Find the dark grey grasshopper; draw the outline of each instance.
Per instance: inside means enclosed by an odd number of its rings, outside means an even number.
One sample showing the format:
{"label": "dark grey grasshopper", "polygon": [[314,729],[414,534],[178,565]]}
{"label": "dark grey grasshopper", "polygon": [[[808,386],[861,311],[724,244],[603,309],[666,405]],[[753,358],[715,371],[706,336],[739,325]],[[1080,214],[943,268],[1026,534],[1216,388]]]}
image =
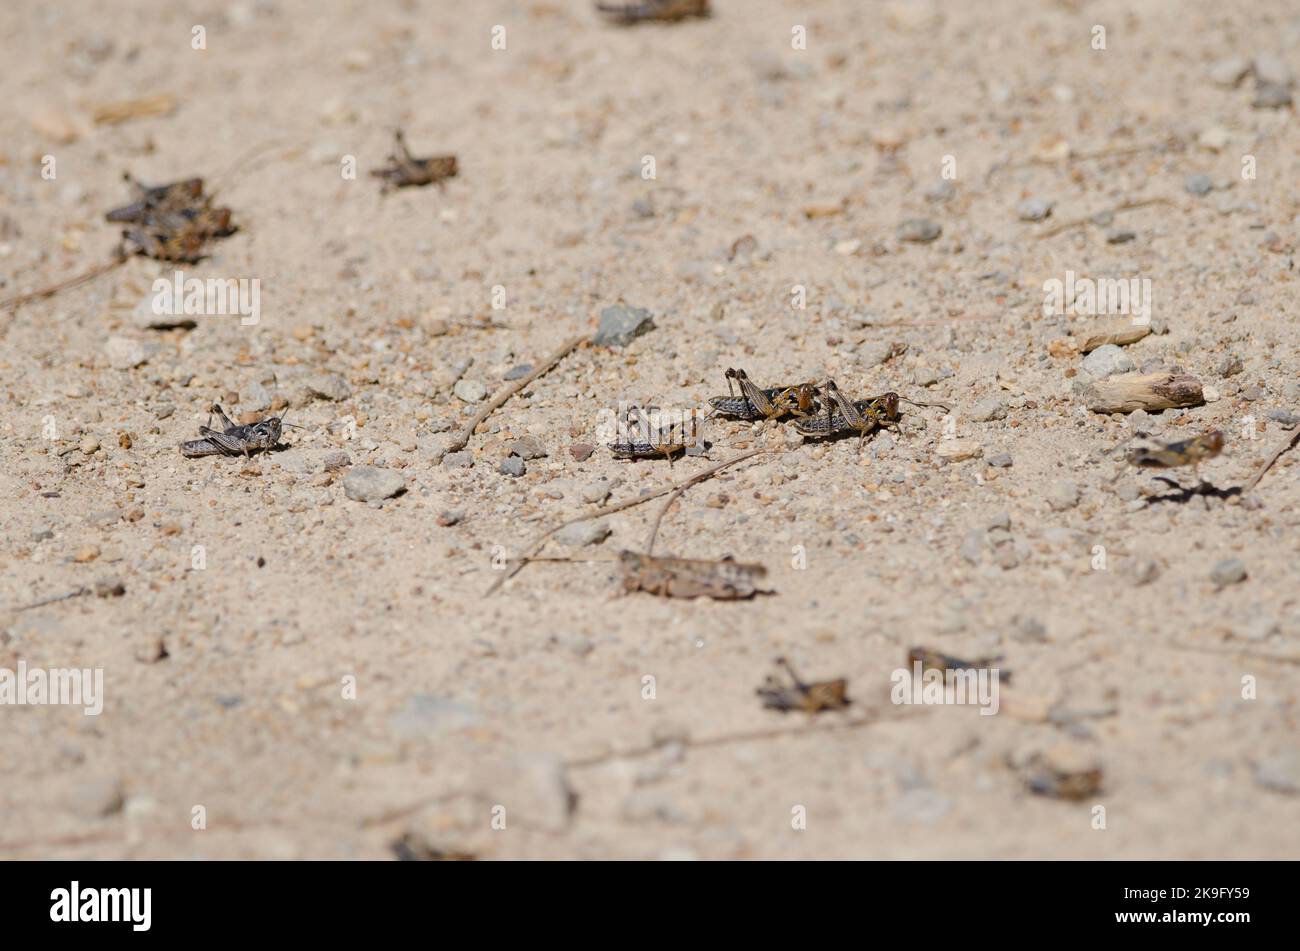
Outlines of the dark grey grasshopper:
{"label": "dark grey grasshopper", "polygon": [[639,407],[632,406],[628,411],[629,423],[633,414],[637,417],[637,424],[607,446],[615,457],[624,459],[667,458],[671,466],[675,454],[684,452],[693,447],[704,447],[704,441],[699,433],[697,418],[693,415],[683,420],[674,421],[665,426],[652,421]]}
{"label": "dark grey grasshopper", "polygon": [[268,417],[255,424],[247,425],[236,424],[227,417],[219,405],[213,404],[210,409],[209,424],[214,413],[218,418],[223,428],[220,432],[207,426],[199,426],[200,439],[185,442],[180,445],[180,452],[187,457],[201,457],[211,455],[242,456],[249,457],[252,452],[269,450],[278,444],[284,427],[301,428],[284,422],[282,417]]}

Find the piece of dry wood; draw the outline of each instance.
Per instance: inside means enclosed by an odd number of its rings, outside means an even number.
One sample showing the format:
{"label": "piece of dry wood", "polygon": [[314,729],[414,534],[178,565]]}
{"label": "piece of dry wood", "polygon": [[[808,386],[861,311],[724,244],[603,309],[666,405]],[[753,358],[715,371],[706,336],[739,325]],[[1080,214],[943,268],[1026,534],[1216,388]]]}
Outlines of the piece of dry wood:
{"label": "piece of dry wood", "polygon": [[551,536],[566,526],[616,513],[673,492],[684,486],[701,481],[733,465],[763,453],[784,451],[760,448],[746,452],[709,468],[689,478],[628,500],[601,507],[596,510],[559,523],[541,534],[520,559],[511,561],[510,566],[502,571],[502,575],[487,589],[484,596],[490,596],[534,558],[542,549]]}
{"label": "piece of dry wood", "polygon": [[86,283],[126,262],[126,257],[119,256],[104,264],[98,265],[78,275],[60,282],[23,294],[12,297],[0,302],[0,310],[15,310],[24,303],[52,296],[60,291]]}
{"label": "piece of dry wood", "polygon": [[118,124],[137,118],[168,116],[176,110],[177,100],[172,94],[165,93],[143,98],[102,103],[95,106],[92,113],[95,124]]}
{"label": "piece of dry wood", "polygon": [[1095,332],[1085,338],[1078,348],[1079,352],[1086,354],[1104,345],[1113,344],[1119,346],[1125,346],[1139,341],[1150,334],[1150,325],[1137,325],[1127,321],[1122,325],[1117,325],[1107,330],[1100,332]]}
{"label": "piece of dry wood", "polygon": [[1242,488],[1242,494],[1251,491],[1281,455],[1295,445],[1300,436],[1300,426],[1294,426],[1287,438]]}
{"label": "piece of dry wood", "polygon": [[447,453],[462,450],[468,443],[476,428],[514,395],[551,370],[569,354],[589,339],[586,335],[572,338],[554,353],[542,364],[525,377],[503,388],[452,438],[451,442],[434,457],[434,464],[440,464]]}
{"label": "piece of dry wood", "polygon": [[1184,373],[1159,372],[1150,374],[1125,374],[1097,381],[1090,386],[1085,395],[1089,410],[1100,413],[1130,413],[1138,410],[1153,411],[1202,405],[1204,401],[1201,382],[1192,376]]}
{"label": "piece of dry wood", "polygon": [[1150,198],[1121,203],[1113,208],[1084,217],[1066,221],[1042,232],[1037,236],[1041,240],[1046,239],[1077,228],[1092,224],[1099,215],[1106,214],[1114,215],[1121,212],[1159,204],[1174,206],[1173,202],[1165,198]]}

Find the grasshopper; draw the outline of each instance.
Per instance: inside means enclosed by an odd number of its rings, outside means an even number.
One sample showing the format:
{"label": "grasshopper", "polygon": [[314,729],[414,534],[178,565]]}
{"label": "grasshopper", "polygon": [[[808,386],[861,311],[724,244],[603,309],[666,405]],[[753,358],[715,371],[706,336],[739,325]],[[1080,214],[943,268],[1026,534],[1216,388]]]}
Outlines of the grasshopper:
{"label": "grasshopper", "polygon": [[1218,456],[1224,447],[1224,437],[1222,432],[1214,430],[1190,439],[1163,444],[1157,448],[1142,448],[1131,450],[1126,457],[1130,464],[1146,468],[1174,468],[1188,465],[1192,466],[1195,480],[1200,484],[1199,465],[1202,461]]}
{"label": "grasshopper", "polygon": [[1066,771],[1052,765],[1039,753],[1025,765],[1024,782],[1029,791],[1046,797],[1076,801],[1086,799],[1100,792],[1103,786],[1104,774],[1100,767],[1087,768],[1071,771]]}
{"label": "grasshopper", "polygon": [[395,130],[393,153],[389,157],[389,167],[373,170],[369,174],[385,181],[383,188],[385,192],[392,188],[427,185],[433,183],[441,185],[445,179],[456,176],[458,172],[458,161],[456,155],[441,155],[424,158],[414,158],[407,147],[402,129]]}
{"label": "grasshopper", "polygon": [[[1002,659],[1000,655],[968,661],[953,657],[927,648],[916,647],[909,650],[907,660],[909,665],[920,663],[922,670],[965,670],[995,668]],[[1009,684],[1011,679],[1011,671],[997,667],[999,680]]]}
{"label": "grasshopper", "polygon": [[676,22],[691,16],[706,17],[710,15],[708,0],[642,0],[642,2],[617,4],[598,2],[595,8],[614,22],[626,25],[646,21]]}
{"label": "grasshopper", "polygon": [[767,575],[764,565],[735,562],[730,556],[716,561],[645,555],[624,550],[620,555],[624,592],[644,591],[663,597],[693,598],[703,596],[719,600],[735,600],[746,599],[763,592],[756,585]]}
{"label": "grasshopper", "polygon": [[269,417],[251,425],[237,425],[227,417],[219,405],[213,404],[210,408],[209,425],[214,414],[219,418],[223,431],[214,430],[207,426],[198,427],[201,439],[185,442],[180,445],[182,455],[193,458],[214,455],[236,456],[241,454],[248,458],[253,451],[267,451],[278,444],[283,428],[303,428],[283,422],[283,417]]}
{"label": "grasshopper", "polygon": [[[715,415],[749,421],[779,419],[785,415],[809,416],[819,411],[817,387],[811,383],[761,389],[752,383],[743,369],[729,369],[725,371],[730,393],[729,397],[713,397],[708,401]],[[739,387],[740,395],[736,395],[732,383],[733,379]]]}
{"label": "grasshopper", "polygon": [[786,712],[793,710],[800,710],[811,714],[842,709],[852,703],[846,695],[847,682],[845,678],[828,681],[809,683],[802,682],[787,659],[781,656],[774,662],[787,673],[792,684],[790,687],[782,686],[771,674],[767,677],[763,686],[756,689],[756,693],[762,698],[764,707]]}
{"label": "grasshopper", "polygon": [[806,437],[819,438],[857,431],[861,440],[879,428],[898,430],[900,396],[893,392],[859,401],[851,401],[845,397],[833,380],[828,380],[821,389],[825,394],[825,412],[806,419],[795,419],[795,428]]}
{"label": "grasshopper", "polygon": [[157,260],[193,263],[203,259],[205,246],[210,239],[232,235],[237,229],[232,223],[230,209],[212,206],[212,196],[204,194],[204,181],[200,178],[191,178],[159,186],[145,186],[128,175],[124,178],[137,191],[135,202],[109,211],[105,220],[131,225],[122,232],[123,240],[117,252],[121,259],[138,253]]}
{"label": "grasshopper", "polygon": [[622,440],[606,444],[617,458],[632,459],[655,458],[662,456],[668,459],[671,467],[674,455],[700,443],[693,410],[689,419],[671,423],[668,427],[653,427],[649,418],[638,407],[634,406],[629,409],[629,417],[634,411],[638,419],[639,434],[630,434]]}

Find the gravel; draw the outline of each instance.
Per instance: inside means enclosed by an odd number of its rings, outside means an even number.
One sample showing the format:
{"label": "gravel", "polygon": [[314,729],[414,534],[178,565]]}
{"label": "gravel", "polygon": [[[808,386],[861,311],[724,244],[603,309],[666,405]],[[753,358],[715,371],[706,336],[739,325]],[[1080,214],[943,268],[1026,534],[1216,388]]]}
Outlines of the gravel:
{"label": "gravel", "polygon": [[1210,578],[1217,588],[1223,588],[1244,581],[1247,577],[1247,568],[1241,559],[1234,557],[1222,560],[1215,565],[1210,574]]}
{"label": "gravel", "polygon": [[350,469],[343,481],[344,492],[348,499],[365,502],[378,501],[393,497],[402,492],[405,487],[405,480],[400,472],[368,466],[358,466]]}
{"label": "gravel", "polygon": [[929,219],[907,219],[900,224],[897,230],[897,236],[900,241],[915,243],[925,243],[932,242],[942,234],[942,226]]}
{"label": "gravel", "polygon": [[634,308],[623,304],[619,304],[602,309],[599,326],[593,341],[594,345],[612,347],[625,347],[634,339],[653,330],[655,325],[650,311],[642,308]]}
{"label": "gravel", "polygon": [[1116,374],[1132,372],[1136,369],[1134,362],[1122,348],[1114,344],[1106,344],[1090,352],[1082,362],[1082,369],[1095,379],[1102,379]]}

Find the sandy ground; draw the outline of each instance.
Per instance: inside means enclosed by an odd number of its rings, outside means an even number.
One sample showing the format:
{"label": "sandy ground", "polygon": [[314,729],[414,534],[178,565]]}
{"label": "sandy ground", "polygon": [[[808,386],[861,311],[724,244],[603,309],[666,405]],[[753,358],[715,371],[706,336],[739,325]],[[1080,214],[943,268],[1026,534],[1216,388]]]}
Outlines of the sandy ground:
{"label": "sandy ground", "polygon": [[[186,275],[260,280],[261,323],[208,314],[192,329],[146,329],[133,316],[166,266],[139,257],[96,281],[1,316],[0,668],[102,668],[103,713],[52,705],[0,706],[0,856],[386,858],[400,836],[418,850],[509,857],[1294,857],[1300,854],[1300,616],[1295,567],[1300,497],[1291,453],[1246,497],[1231,494],[1285,438],[1286,413],[1300,409],[1294,277],[1300,144],[1292,108],[1253,107],[1258,78],[1216,83],[1214,64],[1276,50],[1299,70],[1300,16],[1292,3],[905,3],[718,0],[714,18],[620,30],[579,2],[17,2],[0,8],[0,297],[32,289],[107,260],[118,233],[102,214],[129,199],[122,171],[152,182],[204,174],[241,227]],[[723,370],[736,365],[762,383],[832,378],[854,396],[891,390],[953,409],[905,407],[901,434],[805,446],[790,428],[709,421],[710,460],[619,462],[602,446],[580,463],[571,447],[597,443],[601,412],[631,399],[689,408],[727,390]],[[604,543],[547,553],[488,598],[499,563],[609,490],[618,502],[758,446],[775,449],[688,490],[664,518],[655,551],[764,563],[772,594],[737,603],[620,595],[616,553],[643,547],[659,501],[610,516]],[[1083,358],[1053,345],[1101,318],[1043,315],[1044,283],[1069,273],[1150,280],[1154,333],[1124,350],[1137,369],[1184,368],[1218,396],[1203,406],[1130,419],[1086,410]],[[619,301],[653,312],[655,329],[622,348],[584,346],[503,406],[469,442],[470,468],[436,463],[454,432],[481,406],[451,395],[457,375],[494,393],[514,367],[537,363]],[[1003,655],[1002,710],[891,704],[891,674],[917,644],[967,658]],[[1218,427],[1228,446],[1199,471],[1220,492],[1183,496],[1109,452],[1142,430],[1168,440]],[[216,400],[234,415],[261,415],[277,396],[291,405],[284,450],[242,459],[180,457]],[[764,710],[754,692],[782,654],[810,678],[848,677],[852,708],[815,717]],[[444,186],[382,193],[372,177],[400,124],[417,153],[456,153],[461,173]],[[1103,769],[1103,790],[1076,802],[1032,794],[1023,770],[1037,756]],[[326,456],[400,472],[406,493],[373,505],[350,499]],[[171,114],[96,124],[98,104],[167,93]],[[498,467],[524,435],[545,449],[518,478]],[[126,593],[21,606],[113,578]],[[1136,200],[1156,203],[1044,238],[1050,228]],[[919,217],[943,228],[931,243],[901,242],[898,226]],[[1035,197],[1055,204],[1045,221],[1021,221],[1017,207]],[[1245,580],[1215,584],[1216,565],[1242,561]],[[126,370],[109,363],[135,341],[145,362]],[[1213,190],[1193,195],[1187,178],[1204,173]]]}

